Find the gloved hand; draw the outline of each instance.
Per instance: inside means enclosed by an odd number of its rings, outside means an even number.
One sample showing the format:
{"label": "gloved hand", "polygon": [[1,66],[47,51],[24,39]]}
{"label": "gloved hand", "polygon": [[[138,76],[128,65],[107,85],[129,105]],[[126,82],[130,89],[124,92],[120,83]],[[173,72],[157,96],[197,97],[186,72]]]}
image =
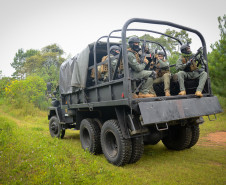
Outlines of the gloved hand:
{"label": "gloved hand", "polygon": [[156,79],[157,75],[157,74],[154,70],[150,76],[151,77],[154,79]]}
{"label": "gloved hand", "polygon": [[199,74],[203,72],[204,71],[206,71],[202,68],[201,68],[199,69],[198,70]]}
{"label": "gloved hand", "polygon": [[186,64],[186,66],[190,66],[192,62],[190,59]]}

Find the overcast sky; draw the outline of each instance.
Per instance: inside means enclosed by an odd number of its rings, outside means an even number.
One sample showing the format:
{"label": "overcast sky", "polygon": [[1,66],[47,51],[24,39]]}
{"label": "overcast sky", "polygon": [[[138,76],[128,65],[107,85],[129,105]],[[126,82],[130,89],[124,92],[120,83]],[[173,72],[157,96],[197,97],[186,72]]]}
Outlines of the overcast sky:
{"label": "overcast sky", "polygon": [[91,1],[85,0],[0,0],[0,69],[5,76],[9,76],[15,71],[10,65],[18,49],[23,48],[25,51],[29,49],[40,49],[50,44],[57,43],[67,54],[75,55],[79,52],[88,44],[93,42],[103,35],[108,35],[113,29],[121,29],[124,23],[131,18],[142,18],[169,21],[195,29],[201,32],[206,40],[208,52],[210,51],[209,46],[220,39],[219,33],[217,17],[226,14],[226,0],[159,0],[161,1],[153,0],[95,0]]}

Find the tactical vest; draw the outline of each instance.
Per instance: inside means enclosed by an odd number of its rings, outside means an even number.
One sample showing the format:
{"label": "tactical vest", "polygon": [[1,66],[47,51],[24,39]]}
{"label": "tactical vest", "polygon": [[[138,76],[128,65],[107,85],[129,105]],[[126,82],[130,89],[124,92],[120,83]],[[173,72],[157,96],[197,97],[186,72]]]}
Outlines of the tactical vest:
{"label": "tactical vest", "polygon": [[[156,65],[156,69],[157,77],[162,77],[164,74],[169,73],[169,67],[165,66],[165,67],[160,66],[160,62],[159,61]],[[162,62],[167,62],[165,60]]]}
{"label": "tactical vest", "polygon": [[[186,72],[190,72],[194,71],[198,68],[196,62],[192,60],[191,63],[190,67],[187,67],[183,70]],[[187,57],[183,56],[182,57],[182,63],[185,64],[194,56],[192,55]]]}
{"label": "tactical vest", "polygon": [[136,59],[139,64],[141,63],[140,58],[138,53],[130,48],[128,48],[127,51],[131,52],[135,55]]}
{"label": "tactical vest", "polygon": [[[101,74],[106,74],[108,71],[108,62],[105,60],[108,60],[108,55],[104,56],[103,55],[101,62],[105,62],[105,61],[107,62],[97,67],[98,73],[98,79],[102,78],[101,77]],[[123,69],[123,65],[122,60],[120,62],[119,71],[120,73]],[[94,78],[95,78],[94,73],[94,67],[91,72],[91,77]],[[117,58],[119,56],[115,56],[110,58],[112,59],[110,60],[113,60]]]}

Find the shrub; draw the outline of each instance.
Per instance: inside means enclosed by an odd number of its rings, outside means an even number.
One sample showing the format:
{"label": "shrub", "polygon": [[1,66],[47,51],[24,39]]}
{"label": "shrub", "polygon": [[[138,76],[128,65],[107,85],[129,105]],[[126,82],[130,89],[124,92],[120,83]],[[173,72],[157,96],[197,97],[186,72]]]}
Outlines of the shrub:
{"label": "shrub", "polygon": [[46,89],[46,85],[44,81],[41,77],[37,76],[30,76],[23,80],[15,80],[11,82],[11,84],[6,87],[5,90],[7,100],[16,108],[24,108],[30,106],[27,104],[32,104],[37,107],[41,108],[45,102],[46,101],[45,94]]}

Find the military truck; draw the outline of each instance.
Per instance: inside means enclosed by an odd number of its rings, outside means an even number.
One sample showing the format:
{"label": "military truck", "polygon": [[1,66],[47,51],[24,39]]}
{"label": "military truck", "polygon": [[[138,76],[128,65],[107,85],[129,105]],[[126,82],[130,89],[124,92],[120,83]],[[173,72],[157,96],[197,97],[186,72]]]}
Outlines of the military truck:
{"label": "military truck", "polygon": [[[64,138],[66,129],[71,129],[80,130],[80,139],[82,148],[93,154],[103,154],[109,162],[117,166],[122,166],[128,164],[137,162],[142,156],[144,149],[144,144],[156,145],[160,140],[169,150],[183,150],[193,147],[198,141],[200,132],[199,125],[204,122],[202,116],[217,115],[215,114],[223,112],[216,96],[212,95],[211,85],[209,75],[208,66],[206,66],[206,70],[208,78],[203,91],[203,97],[199,98],[194,95],[198,82],[197,80],[186,80],[185,84],[187,95],[179,96],[179,85],[175,80],[171,79],[171,96],[164,96],[163,84],[158,84],[154,86],[157,96],[152,98],[133,98],[133,94],[139,92],[139,87],[143,80],[132,78],[128,64],[127,51],[127,34],[136,32],[155,33],[169,37],[182,44],[180,40],[169,35],[156,31],[148,29],[127,28],[134,23],[145,23],[141,25],[165,25],[174,28],[182,29],[188,32],[192,32],[198,36],[201,42],[203,50],[203,57],[207,61],[206,41],[199,31],[180,25],[170,22],[137,18],[129,19],[123,26],[122,29],[113,30],[109,35],[101,37],[95,42],[88,45],[84,50],[74,57],[64,62],[60,68],[59,95],[59,99],[53,98],[52,105],[48,116],[50,133],[52,137]],[[98,76],[98,70],[103,65],[106,70],[111,71],[111,58],[101,63],[101,58],[106,55],[110,56],[110,47],[113,45],[121,46],[121,50],[117,60],[116,68],[113,73],[108,73],[108,77],[106,81],[102,81]],[[161,44],[156,42],[162,49],[167,54],[164,48]],[[118,32],[121,36],[112,36]],[[121,65],[123,68],[122,73],[119,71]],[[113,38],[119,42],[111,42]],[[150,43],[155,41],[145,41]],[[46,87],[51,90],[49,85]]]}

